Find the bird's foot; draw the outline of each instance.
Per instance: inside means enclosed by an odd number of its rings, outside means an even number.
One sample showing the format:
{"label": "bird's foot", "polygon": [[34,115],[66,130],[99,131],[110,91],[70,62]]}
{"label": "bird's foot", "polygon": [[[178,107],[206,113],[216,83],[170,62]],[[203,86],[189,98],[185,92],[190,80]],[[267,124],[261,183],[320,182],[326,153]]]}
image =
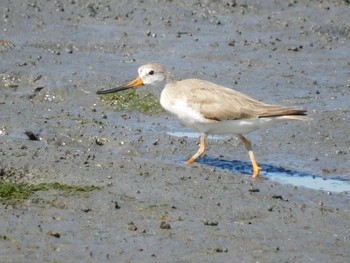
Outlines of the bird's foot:
{"label": "bird's foot", "polygon": [[259,178],[259,174],[262,169],[260,166],[253,166],[253,173],[252,178],[255,179]]}
{"label": "bird's foot", "polygon": [[188,165],[192,165],[195,161],[195,159],[191,158],[190,159],[186,161],[187,166]]}

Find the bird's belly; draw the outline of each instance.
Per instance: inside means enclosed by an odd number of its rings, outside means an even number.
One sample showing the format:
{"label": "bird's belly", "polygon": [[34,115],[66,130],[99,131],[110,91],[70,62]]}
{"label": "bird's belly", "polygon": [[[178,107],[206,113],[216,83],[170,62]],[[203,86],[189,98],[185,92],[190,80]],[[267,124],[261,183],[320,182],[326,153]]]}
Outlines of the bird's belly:
{"label": "bird's belly", "polygon": [[213,123],[203,123],[198,122],[191,125],[198,130],[207,134],[244,134],[249,133],[258,129],[267,128],[278,122],[278,120],[274,118],[261,118],[259,119],[252,119],[232,120],[228,120],[220,121]]}

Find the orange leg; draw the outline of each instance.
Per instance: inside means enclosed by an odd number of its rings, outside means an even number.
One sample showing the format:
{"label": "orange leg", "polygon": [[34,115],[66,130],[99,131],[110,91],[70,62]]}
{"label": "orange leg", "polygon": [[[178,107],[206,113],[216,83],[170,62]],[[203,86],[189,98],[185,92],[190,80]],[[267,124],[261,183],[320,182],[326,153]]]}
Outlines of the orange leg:
{"label": "orange leg", "polygon": [[243,142],[249,154],[250,159],[252,164],[253,169],[253,173],[252,177],[254,178],[258,178],[259,177],[259,173],[262,169],[258,164],[254,155],[251,145],[250,141],[243,136],[244,135],[239,135],[240,138]]}
{"label": "orange leg", "polygon": [[199,156],[203,156],[205,154],[206,148],[206,139],[207,135],[205,133],[201,133],[201,140],[199,149],[190,159],[186,161],[186,164],[191,165]]}

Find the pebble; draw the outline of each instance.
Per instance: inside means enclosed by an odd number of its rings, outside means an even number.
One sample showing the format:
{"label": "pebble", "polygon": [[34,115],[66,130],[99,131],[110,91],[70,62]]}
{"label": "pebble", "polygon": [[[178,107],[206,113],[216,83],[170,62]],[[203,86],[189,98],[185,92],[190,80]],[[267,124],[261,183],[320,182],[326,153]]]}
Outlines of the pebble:
{"label": "pebble", "polygon": [[214,221],[204,220],[204,225],[211,226],[217,226],[218,225],[218,221]]}
{"label": "pebble", "polygon": [[57,237],[55,238],[60,238],[60,233],[53,231],[49,231],[46,233],[50,236]]}
{"label": "pebble", "polygon": [[121,208],[116,200],[115,202],[114,200],[114,205],[115,209],[120,209]]}
{"label": "pebble", "polygon": [[163,229],[171,229],[171,228],[170,224],[164,221],[162,221],[160,225],[160,228]]}
{"label": "pebble", "polygon": [[128,230],[133,231],[137,231],[138,228],[137,227],[134,223],[134,221],[133,223],[132,221],[128,223]]}

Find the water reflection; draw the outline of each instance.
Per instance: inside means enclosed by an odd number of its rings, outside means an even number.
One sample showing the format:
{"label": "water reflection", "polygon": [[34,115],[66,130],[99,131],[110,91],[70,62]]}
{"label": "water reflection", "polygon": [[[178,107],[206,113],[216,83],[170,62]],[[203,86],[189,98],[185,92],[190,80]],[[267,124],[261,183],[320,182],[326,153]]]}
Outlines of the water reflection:
{"label": "water reflection", "polygon": [[[284,184],[288,184],[296,186],[300,186],[312,189],[328,191],[333,192],[341,192],[350,191],[350,183],[349,179],[344,178],[340,177],[327,177],[327,178],[302,172],[290,170],[268,164],[259,164],[263,169],[260,174],[260,175],[265,177],[271,180]],[[197,162],[203,164],[223,169],[226,169],[236,173],[250,174],[252,173],[251,162],[244,162],[235,160],[231,161],[204,156],[204,157],[198,159]]]}

